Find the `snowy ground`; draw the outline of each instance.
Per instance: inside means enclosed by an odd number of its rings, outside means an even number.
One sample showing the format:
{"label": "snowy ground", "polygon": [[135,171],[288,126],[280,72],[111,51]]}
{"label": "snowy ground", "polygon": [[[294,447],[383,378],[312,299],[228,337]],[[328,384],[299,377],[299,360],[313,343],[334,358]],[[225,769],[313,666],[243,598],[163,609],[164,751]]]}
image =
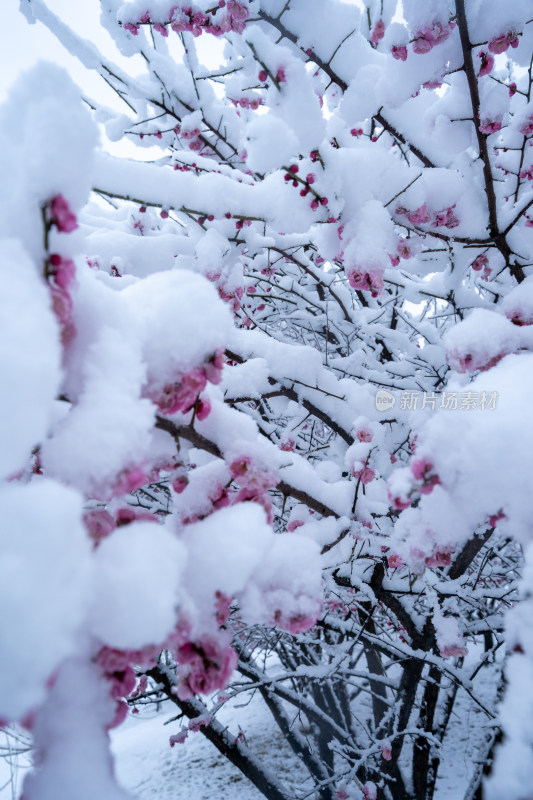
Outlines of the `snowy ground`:
{"label": "snowy ground", "polygon": [[[180,730],[183,722],[176,720],[165,724],[175,714],[172,708],[164,708],[158,713],[150,710],[138,715],[133,715],[111,736],[119,782],[138,800],[247,800],[260,800],[263,796],[238,770],[219,754],[215,747],[199,732],[190,733],[185,743],[171,748],[168,738]],[[304,772],[282,739],[272,718],[258,696],[249,703],[233,709],[226,707],[218,717],[237,736],[240,723],[246,732],[246,743],[259,759],[267,758],[270,768],[289,791],[303,788]],[[460,701],[452,720],[442,765],[436,800],[462,800],[471,776],[476,747],[489,724],[484,714],[477,709],[467,709],[465,701]],[[0,800],[18,800],[24,773],[29,765],[29,756],[25,754],[16,758],[0,760]],[[484,684],[483,700],[490,706],[494,688],[488,674]],[[9,742],[12,748],[17,743],[0,733],[0,751],[4,752]]]}

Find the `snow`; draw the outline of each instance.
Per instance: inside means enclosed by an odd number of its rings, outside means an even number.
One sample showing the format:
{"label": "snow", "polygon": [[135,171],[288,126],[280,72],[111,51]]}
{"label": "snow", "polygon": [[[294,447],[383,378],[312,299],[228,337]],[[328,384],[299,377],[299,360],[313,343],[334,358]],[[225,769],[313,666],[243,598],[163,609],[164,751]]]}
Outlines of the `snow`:
{"label": "snow", "polygon": [[[59,330],[50,306],[50,302],[45,286],[39,278],[30,257],[17,240],[5,239],[0,244],[0,278],[3,288],[0,297],[0,317],[2,321],[2,336],[0,340],[0,372],[2,376],[0,389],[0,477],[5,478],[24,467],[33,448],[45,438],[51,421],[54,401],[61,381]],[[25,314],[19,314],[23,307]]]}
{"label": "snow", "polygon": [[176,621],[176,610],[185,562],[185,551],[175,535],[165,526],[154,523],[138,521],[118,530],[111,536],[102,541],[95,554],[93,600],[90,615],[90,630],[103,644],[122,649],[140,649],[145,646],[162,643],[174,628]]}
{"label": "snow", "polygon": [[250,122],[246,129],[246,136],[244,144],[247,154],[247,162],[251,169],[258,172],[268,172],[290,163],[293,158],[297,156],[299,149],[299,143],[294,133],[286,122],[273,114],[269,113]]}
{"label": "snow", "polygon": [[77,649],[77,631],[83,619],[90,588],[91,573],[88,558],[90,547],[81,521],[82,501],[78,494],[52,481],[43,479],[30,485],[5,484],[0,490],[0,543],[2,554],[0,565],[0,596],[4,611],[0,623],[2,668],[0,672],[0,717],[17,720],[40,705],[47,695],[47,682],[64,659]]}
{"label": "snow", "polygon": [[45,702],[38,714],[34,731],[35,745],[40,748],[39,768],[27,775],[24,784],[24,797],[28,800],[57,800],[58,795],[79,800],[94,800],[95,796],[104,797],[108,800],[131,800],[131,796],[116,785],[105,725],[110,723],[113,716],[113,703],[109,698],[96,666],[73,658],[63,665]]}
{"label": "snow", "polygon": [[[198,691],[228,690],[232,700],[206,698],[208,709],[185,730],[188,742],[171,750],[160,721],[130,719],[115,736],[121,783],[142,796],[227,794],[228,787],[184,767],[187,779],[175,787],[178,752],[207,753],[192,730],[207,720],[214,702],[238,741],[239,707],[258,698],[245,696],[243,675],[227,689],[240,645],[259,677],[285,698],[279,706],[301,746],[314,752],[316,727],[302,728],[300,705],[330,715],[323,693],[347,676],[354,687],[352,723],[368,777],[366,797],[376,794],[381,756],[403,736],[402,769],[408,770],[419,725],[417,689],[407,732],[372,720],[369,648],[365,668],[355,668],[372,635],[387,654],[380,679],[391,703],[403,703],[402,685],[413,659],[421,661],[423,688],[430,668],[439,672],[437,720],[453,681],[460,685],[440,757],[438,800],[458,800],[485,754],[482,740],[498,698],[505,643],[510,651],[501,718],[506,738],[497,758],[489,794],[519,800],[530,790],[531,708],[531,514],[533,351],[530,240],[530,135],[533,116],[527,73],[533,36],[528,3],[467,0],[469,29],[476,32],[475,71],[482,46],[497,56],[490,75],[479,76],[479,121],[492,163],[479,150],[452,0],[405,0],[401,15],[394,0],[368,0],[367,9],[333,0],[257,0],[211,8],[211,0],[198,0],[194,29],[164,37],[149,24],[168,21],[167,0],[101,0],[102,20],[128,73],[68,28],[41,0],[21,0],[24,15],[46,23],[79,59],[113,84],[121,110],[82,101],[78,90],[62,70],[43,64],[20,79],[0,113],[0,238],[2,345],[0,504],[4,609],[0,717],[33,727],[36,770],[25,782],[25,800],[127,796],[114,782],[107,730],[125,710],[140,650],[168,646],[179,662],[170,706]],[[313,794],[312,779],[289,753],[287,743],[261,715],[253,716],[251,737],[276,771],[286,770],[288,797]],[[231,12],[251,22],[216,39],[216,59],[194,44],[209,22]],[[331,792],[361,800],[353,764],[340,768]],[[449,578],[475,535],[493,537],[456,581]],[[163,775],[140,775],[131,760],[143,745]],[[376,406],[376,391],[385,388],[404,390],[385,416]],[[88,511],[107,520],[98,540],[84,526]],[[324,609],[336,627],[327,636],[314,626]],[[424,396],[424,413],[408,409],[410,393]],[[375,634],[360,615],[370,602]],[[518,580],[521,546],[526,560],[522,584]],[[486,211],[495,192],[497,220]],[[178,745],[180,722],[168,731]],[[438,748],[436,725],[428,741]]]}

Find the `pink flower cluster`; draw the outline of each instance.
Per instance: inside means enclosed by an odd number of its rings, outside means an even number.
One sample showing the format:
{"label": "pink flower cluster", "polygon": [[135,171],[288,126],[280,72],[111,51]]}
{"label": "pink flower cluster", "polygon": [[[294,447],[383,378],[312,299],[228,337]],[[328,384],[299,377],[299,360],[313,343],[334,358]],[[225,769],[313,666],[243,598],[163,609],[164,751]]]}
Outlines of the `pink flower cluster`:
{"label": "pink flower cluster", "polygon": [[433,227],[445,227],[449,229],[453,229],[459,225],[460,221],[455,215],[454,211],[456,204],[435,212],[429,210],[426,203],[412,211],[400,206],[395,209],[398,215],[406,215],[410,223],[417,226],[431,223]]}
{"label": "pink flower cluster", "polygon": [[383,20],[378,20],[374,26],[371,37],[371,43],[376,47],[380,40],[384,38],[385,32],[385,25]]}
{"label": "pink flower cluster", "polygon": [[425,562],[426,566],[435,568],[436,567],[445,567],[451,565],[451,557],[454,552],[455,548],[451,546],[440,546],[442,547],[437,547],[431,555],[425,558]]}
{"label": "pink flower cluster", "polygon": [[[275,79],[278,83],[282,83],[286,82],[286,75],[285,68],[282,66],[276,70]],[[267,81],[269,73],[263,68],[258,75],[258,79],[261,83],[265,83]]]}
{"label": "pink flower cluster", "polygon": [[77,229],[78,225],[76,215],[72,212],[68,203],[62,195],[57,195],[50,201],[49,210],[50,222],[55,225],[60,232],[69,233]]}
{"label": "pink flower cluster", "polygon": [[[46,275],[50,290],[52,309],[57,318],[60,325],[62,342],[65,347],[72,342],[76,334],[76,330],[73,318],[73,303],[70,291],[74,282],[76,268],[73,261],[58,254],[54,253],[49,256],[46,266]],[[48,217],[51,225],[55,225],[60,232],[69,233],[75,230],[78,226],[76,217],[62,195],[56,195],[50,202],[48,208]]]}
{"label": "pink flower cluster", "polygon": [[229,637],[222,636],[222,631],[217,639],[206,635],[197,642],[187,641],[180,645],[177,650],[178,672],[178,683],[177,694],[180,699],[187,700],[197,694],[208,694],[218,689],[225,689],[237,664],[237,657],[235,652],[229,644]]}
{"label": "pink flower cluster", "polygon": [[474,260],[470,266],[475,271],[480,271],[489,264],[488,257],[484,254],[479,254]]}
{"label": "pink flower cluster", "polygon": [[259,106],[263,104],[263,98],[254,98],[242,97],[238,100],[232,100],[232,104],[237,107],[254,110],[258,110]]}
{"label": "pink flower cluster", "polygon": [[233,502],[257,502],[264,508],[269,522],[272,522],[272,503],[267,491],[277,485],[278,479],[276,474],[258,462],[252,460],[251,456],[243,455],[233,460],[229,467],[232,479],[241,487],[235,496]]}
{"label": "pink flower cluster", "polygon": [[393,45],[391,48],[391,53],[393,57],[397,60],[406,61],[408,56],[408,51],[406,45]]}
{"label": "pink flower cluster", "polygon": [[171,748],[178,744],[183,744],[187,738],[189,732],[188,728],[182,727],[178,733],[170,736],[169,739],[169,743]]}
{"label": "pink flower cluster", "polygon": [[451,32],[456,24],[451,22],[444,24],[436,20],[432,25],[418,31],[417,32],[413,42],[413,51],[418,54],[424,54],[430,51],[436,46],[449,38]]}
{"label": "pink flower cluster", "polygon": [[519,46],[519,39],[517,33],[513,31],[510,31],[506,33],[498,36],[490,41],[488,46],[491,53],[498,54],[506,52],[509,47],[510,46],[515,49]]}
{"label": "pink flower cluster", "polygon": [[196,38],[205,32],[217,36],[233,31],[242,34],[250,11],[245,3],[234,0],[215,0],[216,6],[207,14],[195,9],[190,3],[182,7],[174,6],[169,10],[166,21],[153,21],[149,11],[144,12],[137,22],[129,22],[123,23],[123,28],[134,36],[138,34],[141,25],[152,25],[154,29],[164,37],[168,36],[168,25],[176,33],[191,32]]}
{"label": "pink flower cluster", "polygon": [[454,643],[445,645],[439,648],[440,655],[444,658],[453,657],[462,657],[468,654],[468,649],[463,645],[459,643]]}
{"label": "pink flower cluster", "polygon": [[415,480],[417,483],[416,488],[420,494],[430,494],[436,485],[440,485],[440,479],[434,471],[434,467],[432,462],[426,458],[422,457],[414,460],[411,464],[411,471]]}
{"label": "pink flower cluster", "polygon": [[345,272],[350,286],[356,290],[363,291],[370,291],[372,297],[377,297],[384,287],[384,270],[378,267],[366,268],[352,267]]}
{"label": "pink flower cluster", "polygon": [[[116,703],[114,717],[107,728],[114,728],[121,724],[127,716],[128,706],[124,698],[131,697],[137,684],[136,674],[132,665],[145,666],[151,666],[155,664],[161,648],[157,647],[146,647],[141,650],[120,650],[104,646],[96,656],[96,660],[109,684],[111,697]],[[139,687],[138,691],[142,691],[146,682],[146,678]]]}
{"label": "pink flower cluster", "polygon": [[479,125],[479,129],[481,133],[488,135],[499,132],[502,127],[502,120],[481,119]]}
{"label": "pink flower cluster", "polygon": [[375,477],[375,473],[367,464],[363,464],[355,463],[352,467],[351,472],[354,478],[359,481],[365,485],[373,481]]}
{"label": "pink flower cluster", "polygon": [[61,339],[64,346],[66,346],[74,339],[76,331],[72,317],[73,307],[72,299],[69,293],[64,288],[51,286],[50,290],[52,305],[52,309],[60,324],[61,330]]}
{"label": "pink flower cluster", "polygon": [[489,262],[488,258],[485,254],[481,254],[475,258],[471,265],[472,270],[478,272],[482,272],[481,278],[486,281],[489,277],[492,271],[490,267],[488,266]]}
{"label": "pink flower cluster", "polygon": [[401,490],[388,489],[389,498],[394,509],[399,510],[403,510],[411,506],[416,496],[419,495],[430,494],[436,485],[440,485],[441,481],[434,469],[433,463],[425,457],[414,459],[410,466],[410,470],[403,470],[402,473],[406,479],[404,482]]}
{"label": "pink flower cluster", "polygon": [[89,535],[97,547],[101,540],[109,536],[116,527],[115,520],[109,512],[102,508],[87,511],[83,516],[83,520]]}
{"label": "pink flower cluster", "polygon": [[[125,526],[134,521],[152,521],[159,522],[159,518],[156,515],[142,509],[138,510],[130,506],[126,506],[116,510],[114,517],[106,508],[98,508],[87,511],[83,516],[83,520],[89,536],[96,548],[102,540],[110,535],[116,528]],[[146,477],[143,472],[143,479],[145,482]]]}
{"label": "pink flower cluster", "polygon": [[[409,554],[409,563],[414,572],[421,575],[427,567],[433,568],[450,566],[451,562],[451,557],[454,552],[454,547],[446,545],[439,545],[434,542],[434,533],[430,530],[426,530],[426,536],[427,542],[423,543],[427,546],[423,549],[415,546],[410,547]],[[428,545],[430,549],[428,552]]]}
{"label": "pink flower cluster", "polygon": [[223,351],[218,351],[209,361],[180,376],[178,380],[166,384],[161,388],[149,390],[148,395],[157,406],[161,413],[167,415],[179,412],[186,413],[195,408],[196,415],[199,420],[206,418],[210,411],[210,405],[208,400],[199,397],[200,393],[205,389],[207,382],[218,384],[221,379],[223,364]]}
{"label": "pink flower cluster", "polygon": [[302,633],[313,627],[322,614],[322,603],[317,603],[315,612],[311,614],[303,613],[289,613],[284,609],[276,609],[273,618],[273,624],[282,629],[294,634]]}
{"label": "pink flower cluster", "polygon": [[316,173],[308,173],[305,178],[297,177],[299,170],[299,166],[296,164],[292,164],[288,169],[284,176],[284,180],[288,183],[291,182],[293,187],[297,188],[299,184],[302,184],[302,188],[300,191],[300,196],[305,197],[312,191],[314,192],[314,196],[310,204],[311,209],[315,210],[320,206],[318,205],[326,206],[329,201],[327,197],[322,197],[311,190],[311,186],[316,182]]}
{"label": "pink flower cluster", "polygon": [[[243,287],[238,287],[230,292],[226,287],[219,286],[216,288],[221,299],[230,304],[234,313],[238,312],[241,307],[241,302],[244,292]],[[236,224],[243,223],[243,220],[238,220]],[[240,224],[238,229],[242,228],[244,224]],[[231,217],[231,215],[226,214],[226,217]]]}

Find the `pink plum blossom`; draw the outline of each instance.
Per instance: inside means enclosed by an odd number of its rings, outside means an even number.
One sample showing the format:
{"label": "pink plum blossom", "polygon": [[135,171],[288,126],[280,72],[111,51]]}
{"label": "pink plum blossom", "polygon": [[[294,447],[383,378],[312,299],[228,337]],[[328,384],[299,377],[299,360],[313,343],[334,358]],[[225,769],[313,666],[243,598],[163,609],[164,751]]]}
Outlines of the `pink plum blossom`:
{"label": "pink plum blossom", "polygon": [[174,747],[177,744],[183,744],[187,738],[189,731],[187,727],[182,727],[178,733],[170,736],[169,741],[170,747]]}
{"label": "pink plum blossom", "polygon": [[501,120],[496,120],[484,119],[480,120],[479,127],[480,132],[489,135],[497,132],[501,130],[502,126]]}
{"label": "pink plum blossom", "polygon": [[389,761],[392,759],[392,748],[391,744],[389,740],[386,740],[381,743],[381,750],[384,760]]}
{"label": "pink plum blossom", "polygon": [[87,511],[83,516],[83,520],[91,539],[97,544],[103,539],[110,535],[116,526],[115,521],[110,513],[102,508]]}
{"label": "pink plum blossom", "polygon": [[385,32],[385,25],[382,19],[376,22],[376,23],[373,29],[371,37],[371,41],[376,47],[380,40],[384,38]]}
{"label": "pink plum blossom", "polygon": [[384,287],[384,279],[383,281],[384,270],[376,267],[366,269],[357,267],[353,267],[346,271],[349,284],[356,290],[363,291],[371,291],[373,297],[377,297],[380,292]]}
{"label": "pink plum blossom", "polygon": [[397,60],[406,61],[408,56],[408,51],[406,45],[393,45],[391,49],[391,53],[393,57]]}
{"label": "pink plum blossom", "polygon": [[495,37],[490,41],[488,46],[491,53],[498,54],[505,52],[510,46],[514,48],[518,47],[519,41],[517,34],[513,31],[508,31],[510,32]]}
{"label": "pink plum blossom", "polygon": [[206,636],[196,642],[188,641],[181,645],[177,650],[178,672],[178,697],[183,700],[189,699],[197,694],[208,694],[218,689],[224,689],[227,685],[237,662],[237,656],[224,637],[216,638]]}
{"label": "pink plum blossom", "polygon": [[475,271],[481,271],[488,263],[488,257],[484,254],[479,254],[474,260],[471,265],[471,268]]}
{"label": "pink plum blossom", "polygon": [[69,233],[75,230],[78,226],[77,220],[75,215],[71,210],[67,200],[61,195],[57,195],[51,200],[50,207],[50,214],[51,222],[56,225],[57,228],[60,232]]}
{"label": "pink plum blossom", "polygon": [[417,458],[411,464],[411,471],[416,481],[420,481],[421,485],[417,487],[419,492],[422,494],[430,494],[436,485],[440,485],[441,481],[437,474],[433,472],[434,468],[432,462],[425,458]]}
{"label": "pink plum blossom", "polygon": [[442,22],[436,21],[431,25],[418,31],[413,42],[413,52],[420,54],[424,54],[428,52],[437,45],[445,41],[449,36],[454,27],[454,23],[443,24]]}
{"label": "pink plum blossom", "polygon": [[370,467],[365,466],[359,469],[352,470],[352,474],[355,479],[360,480],[361,483],[365,485],[373,481],[375,477],[375,473]]}
{"label": "pink plum blossom", "polygon": [[392,553],[387,557],[388,565],[391,569],[396,569],[404,567],[405,565],[403,560],[398,554]]}
{"label": "pink plum blossom", "polygon": [[490,74],[494,66],[494,57],[485,51],[479,51],[478,56],[481,60],[481,66],[479,76],[480,77]]}
{"label": "pink plum blossom", "polygon": [[374,782],[368,781],[363,787],[363,800],[377,800],[377,788]]}

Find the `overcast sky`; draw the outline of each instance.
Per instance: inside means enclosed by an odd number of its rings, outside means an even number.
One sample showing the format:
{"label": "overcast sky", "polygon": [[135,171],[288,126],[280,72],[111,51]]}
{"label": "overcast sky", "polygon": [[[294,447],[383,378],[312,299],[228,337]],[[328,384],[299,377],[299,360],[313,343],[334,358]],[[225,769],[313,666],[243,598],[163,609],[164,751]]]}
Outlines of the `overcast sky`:
{"label": "overcast sky", "polygon": [[[41,59],[51,60],[66,67],[76,82],[82,84],[83,90],[88,92],[98,84],[98,79],[92,76],[71,56],[63,48],[40,22],[30,26],[24,16],[20,13],[18,0],[2,0],[2,31],[0,51],[0,100],[4,99],[9,88],[20,73]],[[94,38],[95,34],[101,39],[108,35],[100,27],[98,22],[99,10],[99,0],[48,0],[48,7],[88,38]]]}

